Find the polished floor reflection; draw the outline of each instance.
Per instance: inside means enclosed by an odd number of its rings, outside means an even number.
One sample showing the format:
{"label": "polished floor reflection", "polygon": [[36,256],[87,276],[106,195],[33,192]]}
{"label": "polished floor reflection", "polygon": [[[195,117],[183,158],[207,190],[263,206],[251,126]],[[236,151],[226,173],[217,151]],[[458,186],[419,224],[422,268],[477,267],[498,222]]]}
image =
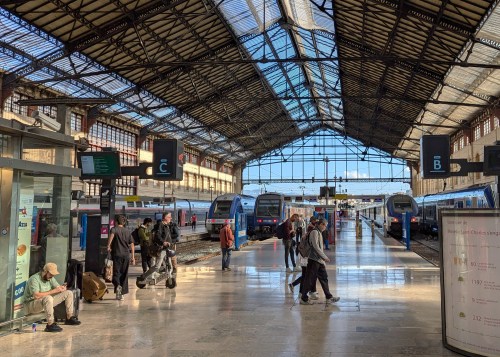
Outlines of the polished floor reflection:
{"label": "polished floor reflection", "polygon": [[[328,253],[333,261],[327,266],[332,294],[342,297],[335,306],[325,306],[322,293],[316,304],[309,306],[298,305],[297,294],[289,293],[287,284],[297,277],[299,273],[287,274],[284,268],[284,254],[281,242],[275,239],[255,243],[232,255],[230,272],[221,272],[220,256],[189,266],[179,268],[178,287],[172,291],[163,286],[149,287],[142,290],[135,289],[135,276],[130,277],[130,285],[134,287],[124,301],[116,301],[111,294],[105,295],[105,300],[90,304],[84,303],[80,315],[83,325],[63,327],[63,333],[53,334],[41,332],[32,333],[29,327],[25,331],[0,338],[0,349],[5,356],[81,356],[113,354],[119,356],[320,356],[456,356],[441,345],[441,330],[439,270],[390,238],[371,237],[369,228],[365,225],[364,238],[356,240],[352,220],[345,223],[336,244]],[[134,266],[133,271],[137,275],[140,269]]]}

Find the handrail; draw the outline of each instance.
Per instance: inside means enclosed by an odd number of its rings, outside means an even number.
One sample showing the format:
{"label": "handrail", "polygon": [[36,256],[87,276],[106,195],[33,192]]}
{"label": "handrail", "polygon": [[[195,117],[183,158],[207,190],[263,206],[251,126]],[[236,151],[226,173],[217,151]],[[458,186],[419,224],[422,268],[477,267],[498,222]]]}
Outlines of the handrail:
{"label": "handrail", "polygon": [[[0,323],[0,327],[10,324],[12,324],[18,321],[20,321],[20,324],[18,329],[19,331],[22,330],[23,322],[27,317],[28,316],[22,316],[22,317],[14,319],[13,319]],[[0,335],[5,335],[12,332],[8,331],[10,332],[2,333]]]}

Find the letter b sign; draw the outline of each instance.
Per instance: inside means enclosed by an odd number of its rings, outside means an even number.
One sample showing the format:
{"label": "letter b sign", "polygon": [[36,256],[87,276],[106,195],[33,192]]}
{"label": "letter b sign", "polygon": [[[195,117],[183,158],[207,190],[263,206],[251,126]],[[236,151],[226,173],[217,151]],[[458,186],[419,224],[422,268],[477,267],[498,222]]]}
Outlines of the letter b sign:
{"label": "letter b sign", "polygon": [[425,135],[427,136],[422,136],[420,144],[421,144],[420,152],[421,166],[421,174],[423,179],[440,178],[446,178],[450,176],[450,139],[448,135]]}

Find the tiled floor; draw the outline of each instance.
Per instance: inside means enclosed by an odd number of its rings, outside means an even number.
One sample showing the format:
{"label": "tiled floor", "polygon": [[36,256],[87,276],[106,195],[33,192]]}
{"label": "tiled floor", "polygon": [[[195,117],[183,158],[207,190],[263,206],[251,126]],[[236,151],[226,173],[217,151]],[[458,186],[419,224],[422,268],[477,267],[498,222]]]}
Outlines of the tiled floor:
{"label": "tiled floor", "polygon": [[[130,283],[134,288],[124,301],[116,301],[110,293],[104,300],[90,304],[83,303],[80,317],[83,325],[63,327],[63,333],[53,334],[41,332],[32,333],[30,329],[0,338],[0,354],[7,356],[91,356],[106,355],[121,356],[337,356],[361,357],[374,356],[453,356],[458,355],[442,347],[441,329],[439,270],[414,254],[407,251],[392,239],[372,238],[366,225],[363,239],[355,240],[353,222],[347,222],[335,246],[328,253],[333,262],[327,266],[331,291],[342,298],[336,306],[325,306],[322,293],[317,304],[310,306],[299,306],[296,294],[292,295],[287,286],[299,273],[286,274],[284,267],[283,248],[280,241],[273,239],[257,243],[234,253],[231,262],[232,272],[221,272],[219,257],[179,268],[178,287],[172,291],[162,286],[135,289],[135,277],[130,277]],[[133,273],[138,273],[139,268],[133,267]]]}

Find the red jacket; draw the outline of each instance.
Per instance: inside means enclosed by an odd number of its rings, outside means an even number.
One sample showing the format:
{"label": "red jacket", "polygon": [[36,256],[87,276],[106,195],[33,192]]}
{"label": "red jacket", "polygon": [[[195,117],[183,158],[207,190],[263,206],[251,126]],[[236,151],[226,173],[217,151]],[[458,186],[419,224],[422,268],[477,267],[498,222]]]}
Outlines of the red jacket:
{"label": "red jacket", "polygon": [[225,225],[220,231],[219,235],[220,239],[221,248],[227,248],[233,245],[234,241],[234,236],[229,225]]}

